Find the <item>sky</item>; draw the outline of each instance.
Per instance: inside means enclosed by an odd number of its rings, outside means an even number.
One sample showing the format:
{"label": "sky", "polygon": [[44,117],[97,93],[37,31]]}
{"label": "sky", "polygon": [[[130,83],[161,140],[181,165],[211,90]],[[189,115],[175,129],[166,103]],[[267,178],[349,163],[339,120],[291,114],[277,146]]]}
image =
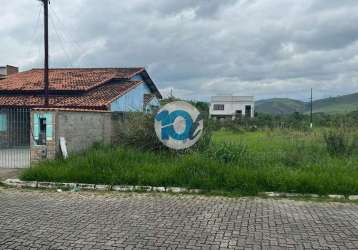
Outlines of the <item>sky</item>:
{"label": "sky", "polygon": [[[275,97],[308,100],[312,87],[315,99],[358,92],[358,0],[154,0],[51,0],[50,9],[50,67],[125,67],[144,66],[165,97],[172,89],[174,96],[186,99],[208,101],[212,95],[254,95],[256,99],[265,99]],[[22,0],[10,1],[0,0],[1,11],[0,20],[0,65],[12,65],[19,66],[21,71],[41,67],[43,63],[43,27],[42,4],[37,0]]]}

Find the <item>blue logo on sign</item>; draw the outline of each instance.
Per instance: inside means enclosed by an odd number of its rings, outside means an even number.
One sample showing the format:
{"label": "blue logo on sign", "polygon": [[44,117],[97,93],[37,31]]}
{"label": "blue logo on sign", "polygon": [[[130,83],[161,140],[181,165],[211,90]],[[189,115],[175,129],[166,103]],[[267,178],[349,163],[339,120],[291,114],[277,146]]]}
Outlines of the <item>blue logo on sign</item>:
{"label": "blue logo on sign", "polygon": [[[198,117],[194,122],[189,113],[183,110],[177,110],[170,113],[166,110],[165,110],[157,114],[155,118],[157,121],[161,121],[161,140],[169,140],[169,138],[180,141],[186,140],[188,139],[193,140],[199,135],[200,131],[195,132],[199,125],[199,123],[202,119],[200,115]],[[175,120],[180,117],[183,118],[185,122],[185,128],[183,132],[179,133],[175,130],[174,125]]]}

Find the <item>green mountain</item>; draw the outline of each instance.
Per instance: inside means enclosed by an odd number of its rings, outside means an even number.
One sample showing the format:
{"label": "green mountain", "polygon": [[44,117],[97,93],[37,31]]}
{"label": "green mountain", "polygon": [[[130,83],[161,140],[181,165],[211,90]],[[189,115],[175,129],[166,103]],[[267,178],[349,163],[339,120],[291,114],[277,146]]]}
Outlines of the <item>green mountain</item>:
{"label": "green mountain", "polygon": [[[289,114],[295,112],[306,113],[310,113],[310,105],[309,103],[287,98],[272,98],[274,99],[261,100],[256,102],[256,111],[260,113],[279,114]],[[341,96],[333,97],[317,100],[313,102],[313,112],[317,113],[320,112],[332,114],[337,113],[345,113],[353,111],[358,110],[358,92],[353,94],[345,95]]]}
{"label": "green mountain", "polygon": [[[313,102],[313,108],[314,112],[335,113],[345,113],[353,111],[358,110],[358,92],[353,94],[346,95],[340,96],[327,98],[319,100]],[[309,112],[309,109],[305,110]]]}
{"label": "green mountain", "polygon": [[274,99],[261,100],[256,102],[255,107],[256,112],[263,113],[265,113],[277,115],[284,114],[288,114],[296,112],[304,112],[305,108],[305,104],[304,102],[292,99],[284,98],[272,98]]}

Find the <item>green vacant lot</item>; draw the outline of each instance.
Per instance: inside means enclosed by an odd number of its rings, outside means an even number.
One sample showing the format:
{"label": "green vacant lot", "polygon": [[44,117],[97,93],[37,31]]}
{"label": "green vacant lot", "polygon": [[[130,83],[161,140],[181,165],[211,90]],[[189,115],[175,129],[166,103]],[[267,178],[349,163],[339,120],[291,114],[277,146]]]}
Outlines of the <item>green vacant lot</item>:
{"label": "green vacant lot", "polygon": [[253,132],[236,132],[220,131],[213,134],[211,143],[200,149],[184,153],[177,153],[166,151],[155,152],[139,150],[133,147],[121,147],[97,146],[82,154],[72,156],[67,160],[58,160],[42,163],[27,170],[22,174],[22,179],[27,180],[108,184],[145,185],[162,186],[173,186],[203,189],[209,191],[218,191],[246,195],[254,195],[259,192],[270,191],[327,194],[358,194],[358,158],[354,141],[356,131],[345,131],[344,141],[334,137],[329,140],[335,145],[328,146],[322,131],[315,131],[303,132],[288,130],[268,130]]}

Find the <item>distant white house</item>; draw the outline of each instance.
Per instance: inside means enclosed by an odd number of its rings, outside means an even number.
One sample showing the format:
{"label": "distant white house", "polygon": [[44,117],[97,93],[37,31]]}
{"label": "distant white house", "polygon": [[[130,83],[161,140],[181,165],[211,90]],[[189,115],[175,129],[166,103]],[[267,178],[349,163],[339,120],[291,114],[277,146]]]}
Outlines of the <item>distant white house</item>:
{"label": "distant white house", "polygon": [[250,118],[254,117],[254,110],[255,102],[253,96],[214,96],[211,98],[210,109],[210,117],[214,119],[230,119],[234,120],[243,117],[248,117]]}

